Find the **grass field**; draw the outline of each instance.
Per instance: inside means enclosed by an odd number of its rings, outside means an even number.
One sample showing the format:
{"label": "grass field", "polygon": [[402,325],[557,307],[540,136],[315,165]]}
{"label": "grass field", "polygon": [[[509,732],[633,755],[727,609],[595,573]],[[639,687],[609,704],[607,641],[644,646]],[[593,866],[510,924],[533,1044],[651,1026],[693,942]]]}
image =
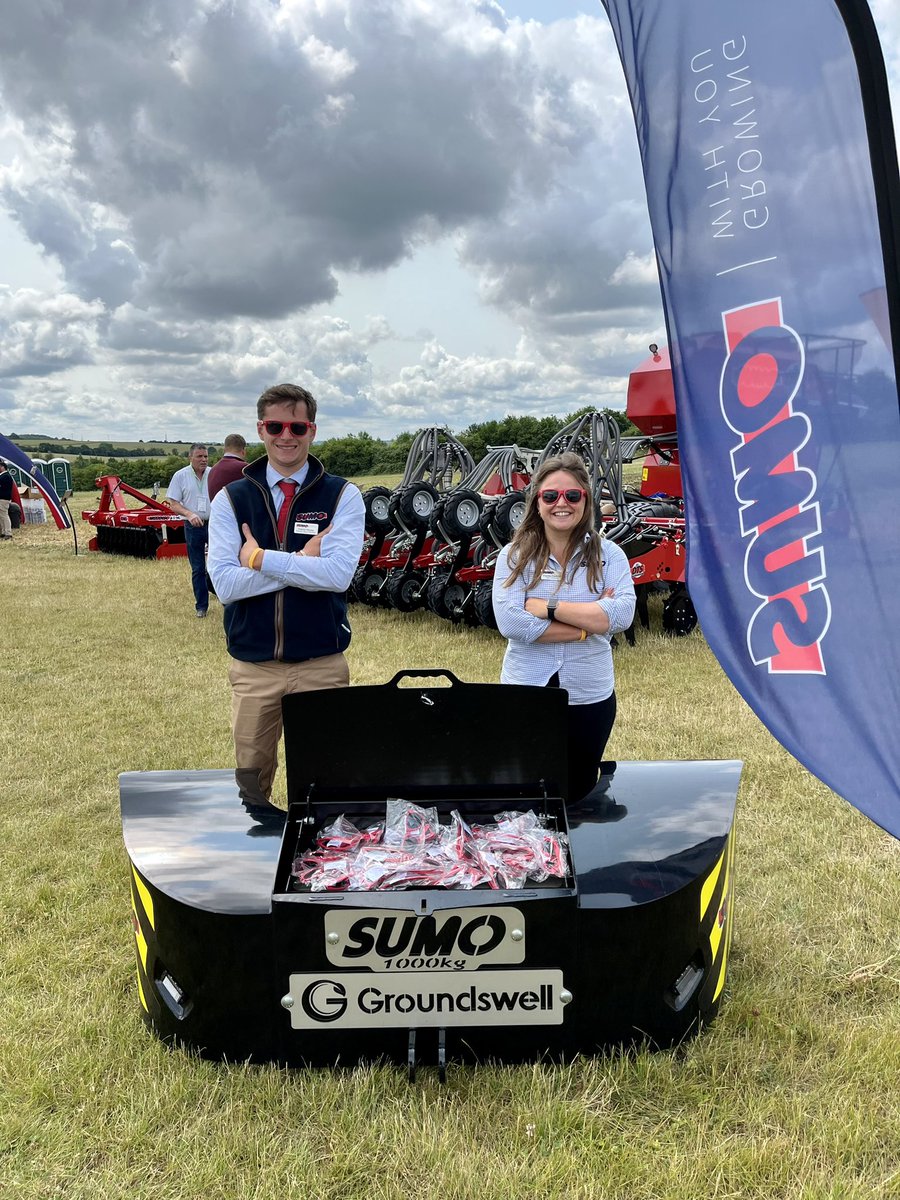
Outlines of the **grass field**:
{"label": "grass field", "polygon": [[[698,1200],[855,1200],[900,1197],[900,846],[813,778],[774,741],[727,682],[699,633],[674,641],[654,632],[615,652],[620,713],[609,754],[620,759],[741,758],[745,764],[738,804],[734,945],[721,1015],[702,1035],[671,1052],[610,1054],[564,1066],[450,1068],[445,1087],[428,1067],[410,1087],[402,1071],[387,1067],[318,1072],[207,1063],[160,1045],[143,1026],[136,992],[126,858],[118,813],[118,771],[231,767],[226,657],[217,609],[205,623],[194,619],[187,561],[144,562],[86,552],[87,527],[78,520],[81,555],[73,555],[71,534],[28,525],[0,550],[0,592],[6,636],[0,675],[4,696],[0,996],[0,1195],[15,1200],[71,1198],[434,1200]],[[385,682],[401,666],[444,667],[471,681],[496,681],[504,643],[491,631],[456,628],[430,615],[405,616],[355,607],[350,658],[355,683]],[[80,493],[70,505],[77,515],[96,498]]]}

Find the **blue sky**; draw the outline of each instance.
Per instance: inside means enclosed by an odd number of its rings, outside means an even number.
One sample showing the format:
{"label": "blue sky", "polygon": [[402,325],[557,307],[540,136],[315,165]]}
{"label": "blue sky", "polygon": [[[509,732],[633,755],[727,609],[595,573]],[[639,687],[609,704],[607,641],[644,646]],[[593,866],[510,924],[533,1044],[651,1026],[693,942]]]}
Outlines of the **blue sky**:
{"label": "blue sky", "polygon": [[[100,0],[67,0],[61,19],[42,5],[13,5],[0,33],[0,431],[86,438],[201,438],[216,442],[233,430],[252,436],[254,397],[273,382],[289,378],[312,388],[321,403],[320,437],[367,429],[378,437],[437,423],[456,429],[510,412],[563,415],[585,405],[623,407],[628,371],[665,337],[633,124],[609,24],[599,2],[440,0],[151,0],[127,13]],[[894,85],[900,70],[900,7],[895,0],[871,0]]]}

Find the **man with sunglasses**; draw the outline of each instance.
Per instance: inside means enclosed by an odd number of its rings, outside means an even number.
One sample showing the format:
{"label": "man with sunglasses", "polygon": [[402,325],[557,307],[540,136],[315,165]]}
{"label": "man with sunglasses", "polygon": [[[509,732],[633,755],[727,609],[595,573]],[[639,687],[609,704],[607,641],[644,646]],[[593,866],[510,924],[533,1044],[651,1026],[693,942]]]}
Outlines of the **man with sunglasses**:
{"label": "man with sunglasses", "polygon": [[236,777],[243,805],[258,820],[284,813],[270,802],[282,725],[281,701],[284,694],[350,685],[345,653],[351,637],[345,595],[361,555],[364,533],[364,506],[358,487],[328,472],[309,451],[316,434],[316,401],[304,387],[281,383],[262,393],[257,406],[257,430],[267,452],[215,496],[211,510],[209,568],[216,592],[223,605],[232,692],[232,725],[236,757]]}

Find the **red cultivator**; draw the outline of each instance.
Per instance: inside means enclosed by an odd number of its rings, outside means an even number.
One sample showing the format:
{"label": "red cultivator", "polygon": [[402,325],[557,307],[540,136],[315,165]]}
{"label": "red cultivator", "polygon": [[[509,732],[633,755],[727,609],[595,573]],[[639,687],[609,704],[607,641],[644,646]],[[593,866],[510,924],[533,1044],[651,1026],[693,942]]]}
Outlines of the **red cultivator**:
{"label": "red cultivator", "polygon": [[[184,519],[165,504],[131,487],[116,476],[105,476],[96,480],[96,484],[101,490],[100,504],[96,510],[82,511],[82,517],[94,527],[96,532],[89,542],[89,549],[143,558],[163,558],[186,555],[186,546],[183,528]],[[130,507],[126,502],[126,496],[141,502],[143,507]]]}

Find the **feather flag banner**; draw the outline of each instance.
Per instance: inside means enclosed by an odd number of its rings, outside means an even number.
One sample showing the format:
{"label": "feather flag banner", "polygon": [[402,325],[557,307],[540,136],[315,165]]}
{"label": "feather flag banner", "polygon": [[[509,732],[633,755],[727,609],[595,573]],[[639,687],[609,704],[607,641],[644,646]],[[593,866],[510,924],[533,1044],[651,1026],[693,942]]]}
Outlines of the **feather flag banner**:
{"label": "feather flag banner", "polygon": [[900,640],[897,634],[900,579],[898,340],[900,325],[900,187],[883,62],[869,11],[863,0],[684,0],[604,0],[622,58],[637,128],[669,336],[688,529],[687,581],[705,637],[730,679],[778,740],[824,782],[894,836],[900,836]]}

